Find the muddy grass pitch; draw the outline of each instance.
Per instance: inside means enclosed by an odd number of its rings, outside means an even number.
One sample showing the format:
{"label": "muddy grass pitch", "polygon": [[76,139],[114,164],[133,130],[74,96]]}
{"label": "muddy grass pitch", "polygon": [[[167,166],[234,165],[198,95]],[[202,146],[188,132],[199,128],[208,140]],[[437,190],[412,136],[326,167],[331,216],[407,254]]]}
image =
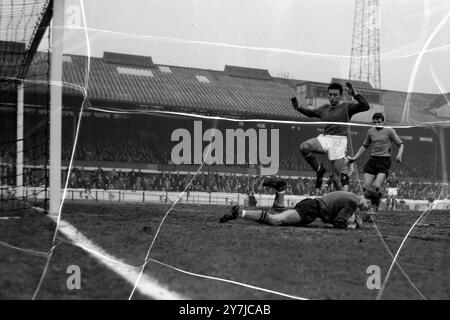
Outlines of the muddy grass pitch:
{"label": "muddy grass pitch", "polygon": [[[162,285],[190,299],[291,299],[287,296],[311,299],[375,299],[379,293],[371,269],[379,267],[381,284],[387,275],[395,254],[407,234],[422,212],[379,212],[376,224],[366,224],[359,230],[336,230],[318,221],[307,227],[273,227],[240,220],[219,225],[218,219],[227,209],[222,206],[177,205],[166,215],[171,206],[160,204],[138,204],[66,203],[61,218],[73,225],[81,233],[107,252],[139,270],[156,235],[144,273],[155,279]],[[398,254],[398,265],[394,265],[382,294],[381,299],[450,299],[450,211],[432,211],[417,223]],[[44,269],[52,243],[55,223],[43,214],[16,211],[13,218],[0,220],[0,289],[0,299],[31,299]],[[127,299],[134,287],[88,254],[81,248],[58,233],[47,273],[36,299]],[[81,290],[67,289],[67,268],[71,265],[78,265],[81,271]],[[136,293],[132,299],[147,299],[143,295]]]}

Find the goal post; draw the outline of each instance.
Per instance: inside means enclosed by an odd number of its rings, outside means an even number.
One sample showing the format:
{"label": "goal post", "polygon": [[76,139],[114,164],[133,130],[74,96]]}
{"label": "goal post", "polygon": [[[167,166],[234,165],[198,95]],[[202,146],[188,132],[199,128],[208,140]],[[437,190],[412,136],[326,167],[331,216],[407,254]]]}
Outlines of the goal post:
{"label": "goal post", "polygon": [[24,170],[24,158],[23,154],[24,148],[23,149],[24,131],[24,85],[23,81],[19,81],[17,85],[17,133],[16,140],[17,138],[16,147],[16,196],[20,198],[24,197],[23,186],[24,178],[23,180]]}
{"label": "goal post", "polygon": [[63,54],[64,18],[64,0],[54,0],[51,4],[53,7],[53,20],[51,28],[51,43],[50,66],[50,131],[49,172],[49,213],[54,215],[59,213],[62,198],[61,185],[61,170],[62,126],[62,76]]}

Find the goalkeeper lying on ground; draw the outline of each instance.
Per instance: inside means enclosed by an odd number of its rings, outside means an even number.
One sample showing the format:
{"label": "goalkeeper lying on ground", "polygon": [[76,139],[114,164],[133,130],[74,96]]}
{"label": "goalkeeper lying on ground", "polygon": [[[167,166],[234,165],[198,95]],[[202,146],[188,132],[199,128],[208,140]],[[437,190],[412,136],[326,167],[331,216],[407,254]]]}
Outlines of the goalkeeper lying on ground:
{"label": "goalkeeper lying on ground", "polygon": [[284,210],[284,191],[286,188],[286,182],[280,179],[266,179],[262,186],[268,186],[276,189],[276,195],[271,212],[264,210],[242,210],[238,205],[234,205],[227,214],[221,217],[220,222],[222,223],[240,218],[275,226],[279,225],[288,226],[305,226],[320,218],[323,222],[332,224],[335,228],[346,229],[355,229],[362,225],[361,219],[356,212],[359,208],[362,214],[367,215],[370,210],[379,205],[381,195],[375,191],[369,190],[364,193],[364,196],[359,196],[353,193],[342,191],[337,191],[329,193],[321,197],[313,198],[307,198],[301,201],[293,208]]}

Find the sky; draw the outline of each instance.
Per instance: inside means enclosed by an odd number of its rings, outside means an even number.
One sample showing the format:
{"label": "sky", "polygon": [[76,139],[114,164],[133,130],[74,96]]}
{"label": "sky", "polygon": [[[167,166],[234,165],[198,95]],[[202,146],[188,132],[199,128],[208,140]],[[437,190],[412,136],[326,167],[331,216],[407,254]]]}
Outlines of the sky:
{"label": "sky", "polygon": [[[154,63],[215,70],[223,70],[225,65],[234,65],[255,68],[268,69],[271,75],[311,81],[329,82],[332,77],[348,78],[352,39],[355,0],[142,0],[93,0],[87,1],[65,0],[65,23],[64,52],[101,57],[105,51],[151,56]],[[433,93],[450,92],[450,0],[380,0],[380,35],[381,85],[382,89]]]}

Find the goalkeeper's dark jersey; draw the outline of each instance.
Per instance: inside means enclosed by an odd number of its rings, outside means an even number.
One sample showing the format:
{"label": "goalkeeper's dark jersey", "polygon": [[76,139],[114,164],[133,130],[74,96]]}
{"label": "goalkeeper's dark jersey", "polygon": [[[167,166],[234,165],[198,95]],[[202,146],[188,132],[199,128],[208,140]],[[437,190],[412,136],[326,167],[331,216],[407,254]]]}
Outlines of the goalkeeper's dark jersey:
{"label": "goalkeeper's dark jersey", "polygon": [[358,204],[360,200],[358,196],[350,192],[336,191],[327,194],[321,197],[313,198],[307,198],[296,204],[295,209],[299,214],[302,220],[299,225],[300,226],[308,224],[312,222],[317,218],[320,218],[323,222],[332,224],[336,228],[347,228],[347,221],[353,214],[357,210]]}
{"label": "goalkeeper's dark jersey", "polygon": [[322,205],[321,216],[320,215],[321,220],[327,223],[334,223],[332,224],[341,223],[346,226],[346,222],[352,215],[356,210],[361,198],[355,194],[350,192],[340,191],[334,191],[336,192],[331,192],[317,199],[324,205]]}

